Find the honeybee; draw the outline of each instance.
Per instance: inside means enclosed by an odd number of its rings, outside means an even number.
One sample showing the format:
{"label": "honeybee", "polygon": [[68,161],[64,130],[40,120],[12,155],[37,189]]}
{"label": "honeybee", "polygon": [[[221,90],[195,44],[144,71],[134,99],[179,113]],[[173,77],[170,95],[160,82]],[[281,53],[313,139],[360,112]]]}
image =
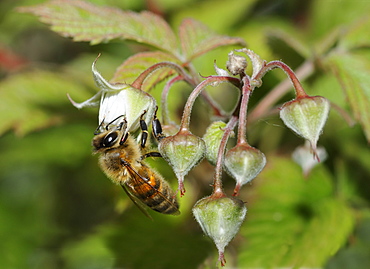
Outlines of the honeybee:
{"label": "honeybee", "polygon": [[[165,214],[171,214],[175,215],[179,214],[179,205],[176,198],[176,194],[160,174],[150,168],[143,160],[148,157],[161,157],[160,152],[144,152],[146,142],[148,135],[147,127],[145,122],[141,117],[140,122],[140,126],[142,130],[141,145],[135,141],[134,137],[126,131],[127,125],[125,118],[121,116],[103,128],[99,126],[92,141],[93,148],[95,153],[99,154],[99,165],[107,176],[115,183],[122,186],[125,191],[131,199],[139,208],[143,213],[150,217],[146,211],[146,206],[155,211]],[[153,121],[153,134],[158,138],[162,137],[160,124],[156,117]],[[111,126],[111,123],[118,121],[120,122]]]}

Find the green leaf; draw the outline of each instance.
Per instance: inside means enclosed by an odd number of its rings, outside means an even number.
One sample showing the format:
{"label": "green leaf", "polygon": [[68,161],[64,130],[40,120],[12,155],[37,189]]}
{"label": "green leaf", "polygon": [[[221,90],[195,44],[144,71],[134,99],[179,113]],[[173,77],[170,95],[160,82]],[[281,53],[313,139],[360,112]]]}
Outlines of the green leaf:
{"label": "green leaf", "polygon": [[370,18],[367,13],[367,15],[357,20],[348,27],[340,42],[340,46],[342,46],[348,49],[352,49],[357,48],[366,47],[370,46],[370,35],[368,34],[370,27]]}
{"label": "green leaf", "polygon": [[[167,216],[159,216],[159,214],[152,214],[154,221],[147,221],[140,211],[134,208],[112,223],[106,223],[100,227],[95,228],[95,234],[88,236],[101,237],[104,241],[104,246],[114,253],[114,267],[142,269],[147,268],[175,268],[180,269],[197,268],[204,260],[212,247],[212,243],[204,238],[204,236],[195,236],[193,230],[184,229],[183,225],[176,224],[176,220],[172,219]],[[85,255],[85,261],[87,265],[91,265]],[[83,264],[78,264],[83,268],[91,268],[87,266],[82,267]],[[74,250],[69,250],[70,254]],[[145,258],[142,254],[145,253]],[[201,232],[199,228],[199,235]]]}
{"label": "green leaf", "polygon": [[[6,158],[1,164],[0,213],[1,220],[0,227],[0,236],[7,247],[0,252],[0,264],[2,268],[36,268],[40,266],[42,268],[50,268],[45,259],[52,250],[44,247],[51,238],[55,238],[56,232],[56,225],[53,219],[55,212],[51,210],[51,206],[55,198],[52,184],[55,177],[50,177],[45,168],[24,162],[19,166],[19,162],[13,165],[11,169],[4,169],[2,164],[8,160]],[[15,142],[13,140],[8,143],[10,145]],[[40,160],[39,164],[44,163]],[[39,200],[41,196],[43,201]],[[26,225],[27,229],[23,229]]]}
{"label": "green leaf", "polygon": [[368,57],[364,57],[360,55],[351,54],[333,53],[326,61],[327,66],[328,66],[337,78],[341,85],[345,93],[347,101],[353,112],[355,119],[359,121],[363,129],[368,141],[370,141],[370,79],[369,75],[370,65],[370,60]]}
{"label": "green leaf", "polygon": [[182,50],[184,56],[187,62],[191,61],[195,58],[209,51],[217,48],[221,46],[232,45],[237,45],[246,46],[245,40],[241,38],[219,35],[213,31],[203,24],[199,22],[192,19],[185,19],[180,26],[179,30],[179,34],[181,42]]}
{"label": "green leaf", "polygon": [[170,15],[177,26],[185,18],[192,18],[212,27],[216,31],[225,33],[230,32],[230,29],[235,29],[235,25],[240,25],[241,22],[247,22],[249,14],[254,20],[257,16],[250,15],[250,14],[258,0],[230,0],[226,1],[222,0],[205,0],[201,1],[197,0],[192,0],[192,3],[189,2],[186,6],[177,9],[175,13]]}
{"label": "green leaf", "polygon": [[312,2],[311,9],[310,24],[309,28],[313,30],[311,36],[314,39],[321,38],[334,29],[338,27],[343,27],[355,21],[359,18],[364,16],[368,16],[370,10],[370,6],[368,1],[364,1],[342,0],[340,2],[336,1],[328,1],[316,0]]}
{"label": "green leaf", "polygon": [[321,268],[328,260],[346,241],[353,228],[354,219],[349,209],[345,203],[334,195],[333,180],[322,166],[316,167],[308,178],[303,178],[300,168],[290,160],[279,157],[273,158],[269,157],[270,164],[259,177],[259,183],[254,191],[257,199],[249,203],[247,220],[241,231],[245,238],[240,250],[239,267],[244,268],[275,268],[279,267],[304,268]]}
{"label": "green leaf", "polygon": [[87,94],[86,88],[70,80],[67,76],[44,71],[35,71],[12,76],[0,83],[0,135],[12,127],[18,135],[24,135],[33,130],[58,124],[63,116],[51,111],[55,106],[69,103],[66,94],[68,92],[79,98]]}
{"label": "green leaf", "polygon": [[81,268],[79,269],[88,268],[113,268],[115,259],[113,251],[109,248],[105,241],[105,238],[101,234],[97,233],[98,234],[89,234],[84,238],[78,241],[68,242],[64,247],[62,251],[62,255],[67,264],[66,268]]}
{"label": "green leaf", "polygon": [[305,58],[309,58],[311,56],[311,52],[309,47],[303,40],[299,39],[298,38],[299,34],[298,33],[294,33],[294,30],[290,29],[286,29],[278,28],[272,28],[267,31],[268,38],[269,37],[276,38],[282,41],[300,55]]}
{"label": "green leaf", "polygon": [[[146,52],[138,53],[134,55],[129,58],[121,65],[117,69],[111,81],[113,83],[125,83],[130,84],[135,81],[139,74],[143,72],[148,68],[153,65],[160,62],[172,62],[181,65],[181,63],[179,59],[172,55],[164,52],[158,51],[153,52]],[[162,68],[152,73],[147,79],[146,79],[142,88],[144,90],[148,90],[155,86],[158,83],[173,73],[173,69],[167,68]]]}
{"label": "green leaf", "polygon": [[79,167],[86,157],[91,155],[91,146],[89,146],[94,130],[94,126],[88,125],[84,125],[80,122],[77,124],[70,124],[44,130],[37,132],[31,133],[24,137],[14,137],[14,134],[8,134],[2,137],[3,144],[1,144],[2,152],[0,156],[0,170],[13,169],[19,163],[35,164],[40,165],[53,166],[53,164],[59,165],[64,167],[66,166]]}
{"label": "green leaf", "polygon": [[31,13],[39,17],[40,21],[51,25],[51,29],[63,36],[68,37],[72,37],[74,41],[88,41],[92,44],[97,44],[117,38],[129,39],[155,47],[159,49],[167,51],[175,55],[178,55],[178,45],[176,37],[167,23],[160,17],[152,13],[145,11],[140,13],[136,13],[131,11],[124,11],[114,8],[97,6],[87,2],[75,0],[55,0],[31,7],[22,7],[17,11]]}

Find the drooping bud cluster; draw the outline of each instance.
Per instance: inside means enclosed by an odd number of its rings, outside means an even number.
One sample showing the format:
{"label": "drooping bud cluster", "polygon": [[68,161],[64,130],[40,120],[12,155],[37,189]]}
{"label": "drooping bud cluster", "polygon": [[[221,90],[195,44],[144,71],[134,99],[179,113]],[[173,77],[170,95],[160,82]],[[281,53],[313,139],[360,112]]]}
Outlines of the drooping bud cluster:
{"label": "drooping bud cluster", "polygon": [[[100,105],[99,116],[100,126],[115,126],[115,119],[124,119],[127,132],[132,132],[141,127],[147,135],[147,126],[152,122],[157,124],[158,130],[153,129],[158,142],[158,150],[160,154],[171,166],[178,179],[178,189],[182,197],[185,193],[184,178],[192,168],[198,164],[204,157],[215,167],[215,175],[213,185],[213,194],[198,201],[193,208],[193,214],[204,232],[214,241],[219,253],[219,260],[224,267],[226,261],[224,255],[225,248],[238,232],[245,218],[247,209],[243,201],[235,197],[239,195],[241,187],[255,178],[264,168],[266,164],[266,156],[259,150],[249,145],[247,141],[247,115],[249,99],[255,89],[261,86],[263,77],[266,72],[275,68],[282,68],[292,82],[296,91],[296,99],[285,103],[280,110],[280,116],[286,126],[308,141],[317,161],[326,156],[317,147],[317,142],[328,116],[330,105],[328,100],[320,96],[311,97],[306,94],[294,72],[285,64],[280,61],[267,62],[249,49],[243,49],[235,51],[244,53],[246,57],[239,56],[231,52],[226,65],[227,70],[219,68],[214,64],[216,75],[207,77],[193,89],[185,105],[181,122],[179,127],[174,124],[164,125],[163,131],[155,116],[157,107],[156,100],[148,93],[139,89],[144,79],[150,72],[143,72],[138,83],[130,85],[126,84],[112,84],[105,80],[95,68],[96,59],[92,66],[95,81],[100,90],[95,96],[80,104],[71,101],[78,108],[94,105]],[[215,86],[226,82],[232,84],[240,90],[239,99],[230,114],[223,113],[208,95],[204,95],[217,116],[226,122],[216,121],[211,124],[202,138],[192,134],[189,130],[192,108],[196,99],[207,86]],[[173,83],[179,80],[184,80],[191,84],[196,84],[197,79],[190,77],[182,66],[163,62],[153,66],[151,72],[161,66],[165,67],[170,64],[179,75],[171,80],[162,98],[162,108],[166,103],[168,90]],[[311,158],[311,163],[307,158],[307,146],[296,151],[293,157],[304,168],[304,173],[308,173],[317,162]],[[224,192],[222,186],[222,173],[223,169],[236,180],[233,196],[227,196]],[[237,143],[232,149],[227,149],[228,140],[233,134],[238,125]],[[250,60],[252,68],[252,76],[246,74],[247,63],[246,56]],[[159,156],[159,154],[144,154],[144,158],[148,156]],[[120,146],[125,142],[123,135]],[[147,182],[145,177],[143,183]]]}
{"label": "drooping bud cluster", "polygon": [[328,117],[330,107],[330,103],[326,98],[319,96],[306,96],[304,97],[295,99],[284,104],[281,108],[280,112],[280,116],[286,126],[293,130],[295,133],[309,141],[315,157],[319,160],[316,150],[318,138],[322,132],[323,128]]}
{"label": "drooping bud cluster", "polygon": [[219,252],[219,260],[224,267],[226,261],[224,257],[224,252],[225,248],[238,232],[245,218],[247,211],[247,209],[243,201],[234,197],[229,197],[225,195],[219,197],[213,194],[213,195],[203,198],[196,203],[193,208],[193,214],[205,234],[213,240]]}

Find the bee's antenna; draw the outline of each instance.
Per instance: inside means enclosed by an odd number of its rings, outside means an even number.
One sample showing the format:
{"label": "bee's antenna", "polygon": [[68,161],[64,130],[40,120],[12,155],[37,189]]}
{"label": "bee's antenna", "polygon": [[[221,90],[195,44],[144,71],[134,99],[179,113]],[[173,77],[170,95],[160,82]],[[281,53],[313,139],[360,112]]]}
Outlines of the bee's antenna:
{"label": "bee's antenna", "polygon": [[126,118],[125,120],[124,115],[120,115],[110,122],[104,127],[103,125],[104,125],[105,118],[104,118],[94,132],[94,135],[97,135],[101,133],[101,129],[104,128],[107,132],[108,130],[110,125],[111,125],[120,118],[122,117],[124,118],[122,122],[117,126],[118,131],[119,130],[127,128],[127,124],[124,125],[124,123],[127,123]]}
{"label": "bee's antenna", "polygon": [[[107,131],[108,129],[110,124],[111,125],[112,124],[120,118],[125,116],[123,115],[121,115],[117,117],[113,120],[107,124],[106,129]],[[122,127],[122,123],[121,122],[120,127]],[[125,118],[124,121],[126,122]]]}
{"label": "bee's antenna", "polygon": [[[123,118],[122,122],[119,122],[121,123],[117,126],[117,130],[120,130],[121,132],[122,128],[125,132],[127,128],[127,122],[125,118]],[[119,118],[114,119],[116,120]],[[121,117],[123,117],[122,115]]]}
{"label": "bee's antenna", "polygon": [[100,130],[103,124],[104,120],[104,118],[94,132],[94,135],[98,135],[100,132],[101,134]]}

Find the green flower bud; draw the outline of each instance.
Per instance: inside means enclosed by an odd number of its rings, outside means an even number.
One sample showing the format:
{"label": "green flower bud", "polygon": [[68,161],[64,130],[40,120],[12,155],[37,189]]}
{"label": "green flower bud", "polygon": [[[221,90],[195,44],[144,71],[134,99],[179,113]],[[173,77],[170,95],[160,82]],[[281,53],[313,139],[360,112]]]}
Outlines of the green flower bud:
{"label": "green flower bud", "polygon": [[207,159],[211,164],[215,165],[217,160],[218,152],[221,140],[224,133],[224,128],[226,127],[226,123],[225,123],[221,121],[216,121],[211,124],[207,129],[205,135],[204,133],[203,140],[205,141],[206,145],[206,155],[205,155]]}
{"label": "green flower bud", "polygon": [[200,200],[193,206],[193,214],[205,234],[213,240],[219,252],[219,260],[222,266],[225,266],[224,249],[237,233],[246,216],[247,209],[243,201],[234,197],[230,197],[223,195],[222,197],[211,195]]}
{"label": "green flower bud", "polygon": [[259,150],[251,146],[246,143],[242,143],[237,145],[233,148],[227,151],[224,161],[224,165],[226,172],[236,180],[236,185],[233,196],[237,196],[242,185],[246,184],[256,177],[263,169],[266,163],[266,159],[264,154]]}
{"label": "green flower bud", "polygon": [[180,130],[176,135],[163,138],[160,142],[158,146],[159,151],[165,160],[170,164],[174,171],[178,179],[179,187],[180,192],[181,196],[185,194],[185,189],[183,183],[185,175],[196,165],[203,159],[205,152],[205,142],[200,138],[194,135],[188,130]]}
{"label": "green flower bud", "polygon": [[309,141],[315,157],[319,160],[316,150],[317,141],[322,131],[328,116],[330,105],[329,101],[325,98],[320,96],[316,96],[312,97],[307,96],[305,97],[296,99],[288,102],[283,105],[280,111],[280,116],[283,121],[287,127],[291,129],[299,135]]}

